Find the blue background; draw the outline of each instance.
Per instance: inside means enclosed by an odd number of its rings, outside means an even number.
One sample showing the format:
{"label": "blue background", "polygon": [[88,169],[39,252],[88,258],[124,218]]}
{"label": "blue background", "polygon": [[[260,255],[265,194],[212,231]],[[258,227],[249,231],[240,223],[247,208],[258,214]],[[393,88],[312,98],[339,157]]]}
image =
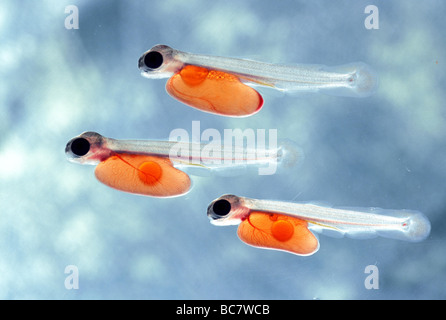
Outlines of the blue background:
{"label": "blue background", "polygon": [[[438,299],[446,298],[446,209],[445,40],[445,1],[201,1],[2,1],[0,5],[0,299]],[[262,176],[247,174],[234,177],[192,177],[193,189],[185,196],[163,200],[123,193],[104,186],[94,178],[94,167],[68,163],[63,151],[68,140],[88,129],[118,139],[166,139],[175,127],[191,131],[192,120],[199,120],[203,129],[261,128],[278,130],[279,139],[290,138],[305,150],[305,162],[286,175]],[[317,94],[289,95],[261,89],[266,103],[260,113],[244,119],[225,118],[197,111],[176,101],[165,92],[165,81],[142,78],[136,64],[142,53],[160,42],[183,51],[283,63],[310,63],[334,66],[363,60],[377,71],[381,80],[376,95],[362,99],[338,97]],[[360,240],[320,236],[321,249],[313,256],[305,257],[247,246],[236,237],[236,226],[220,227],[211,225],[205,213],[208,203],[226,192],[255,198],[291,201],[318,201],[338,206],[420,210],[432,223],[431,237],[417,244],[382,238]],[[371,3],[379,8],[379,30],[366,30],[364,8]],[[64,26],[66,6],[72,4],[79,7],[79,30],[67,30]],[[379,290],[367,290],[364,285],[366,265],[376,265],[379,270]],[[67,290],[64,285],[66,265],[79,267],[79,290]]]}

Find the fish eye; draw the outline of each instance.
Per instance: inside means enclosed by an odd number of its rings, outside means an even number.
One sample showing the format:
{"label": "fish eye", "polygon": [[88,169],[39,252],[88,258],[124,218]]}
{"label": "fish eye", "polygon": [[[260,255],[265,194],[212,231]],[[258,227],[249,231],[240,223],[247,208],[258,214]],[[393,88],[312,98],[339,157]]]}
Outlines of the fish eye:
{"label": "fish eye", "polygon": [[231,203],[228,201],[224,199],[220,199],[222,200],[217,200],[213,205],[212,207],[214,214],[221,217],[227,215],[231,210]]}
{"label": "fish eye", "polygon": [[86,155],[89,152],[90,148],[90,143],[87,139],[83,138],[78,138],[74,140],[73,140],[71,144],[71,152],[75,155],[79,157]]}
{"label": "fish eye", "polygon": [[144,58],[144,62],[145,66],[151,69],[157,69],[162,65],[163,61],[163,57],[161,53],[157,51],[151,51],[146,54]]}

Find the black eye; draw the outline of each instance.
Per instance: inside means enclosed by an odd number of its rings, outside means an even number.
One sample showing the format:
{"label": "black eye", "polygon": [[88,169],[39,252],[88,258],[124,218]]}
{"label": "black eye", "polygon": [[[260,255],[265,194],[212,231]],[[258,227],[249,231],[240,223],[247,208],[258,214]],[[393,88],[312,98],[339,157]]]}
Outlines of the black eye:
{"label": "black eye", "polygon": [[229,201],[223,199],[216,201],[213,205],[213,211],[216,215],[220,216],[224,216],[228,214],[231,210],[231,205]]}
{"label": "black eye", "polygon": [[146,66],[147,67],[151,69],[155,69],[159,68],[162,64],[163,62],[163,58],[162,54],[156,51],[151,51],[146,54],[144,58],[144,63]]}
{"label": "black eye", "polygon": [[90,143],[84,138],[78,138],[74,140],[73,140],[71,144],[71,150],[73,154],[80,157],[85,155],[89,152],[90,148]]}

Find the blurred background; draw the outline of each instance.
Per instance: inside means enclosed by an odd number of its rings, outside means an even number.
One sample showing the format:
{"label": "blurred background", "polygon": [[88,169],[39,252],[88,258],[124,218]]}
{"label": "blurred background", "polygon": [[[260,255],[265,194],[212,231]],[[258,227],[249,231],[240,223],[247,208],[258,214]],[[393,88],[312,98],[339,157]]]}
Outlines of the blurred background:
{"label": "blurred background", "polygon": [[[446,211],[445,38],[445,1],[410,2],[404,1],[240,1],[22,1],[3,0],[0,4],[0,299],[442,299],[446,298]],[[193,188],[186,196],[166,199],[149,198],[120,192],[104,186],[94,178],[94,167],[68,163],[63,150],[69,139],[88,129],[117,139],[166,139],[175,127],[190,131],[193,120],[200,121],[201,129],[278,129],[278,139],[291,139],[305,151],[305,162],[285,174],[262,176],[250,173],[232,177],[192,176]],[[291,95],[260,89],[265,101],[263,109],[254,116],[240,119],[220,117],[192,109],[171,98],[165,91],[166,79],[150,80],[142,77],[137,67],[139,56],[155,44],[165,44],[183,51],[280,63],[307,63],[334,66],[359,61],[369,64],[379,75],[379,87],[375,95],[360,99],[313,94]],[[224,193],[263,199],[321,202],[337,206],[419,210],[432,222],[431,236],[420,244],[382,238],[363,240],[320,236],[321,250],[309,257],[250,247],[237,239],[236,226],[220,227],[211,225],[206,215],[207,204]],[[379,10],[379,29],[366,30],[364,8],[373,3]],[[376,264],[379,271],[379,289],[365,289],[365,267]],[[74,4],[79,10],[79,29],[65,29],[66,7]],[[66,267],[74,264],[78,269],[79,289],[65,289]]]}

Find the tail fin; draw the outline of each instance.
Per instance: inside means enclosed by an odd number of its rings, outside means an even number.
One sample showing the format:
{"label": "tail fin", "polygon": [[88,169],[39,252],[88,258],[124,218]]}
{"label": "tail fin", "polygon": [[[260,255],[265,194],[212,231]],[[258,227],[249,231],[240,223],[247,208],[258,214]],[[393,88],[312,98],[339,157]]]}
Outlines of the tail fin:
{"label": "tail fin", "polygon": [[416,211],[406,210],[400,211],[394,211],[394,216],[403,216],[408,218],[404,223],[401,229],[396,231],[382,230],[378,231],[378,235],[385,237],[408,241],[414,242],[418,242],[423,240],[427,238],[430,234],[431,226],[430,222],[425,215],[420,212]]}
{"label": "tail fin", "polygon": [[288,139],[284,139],[279,142],[278,155],[278,164],[280,168],[284,168],[286,169],[295,167],[300,165],[304,162],[305,156],[302,148],[297,145],[294,141]]}
{"label": "tail fin", "polygon": [[358,97],[360,98],[369,96],[375,93],[377,89],[378,83],[378,78],[377,74],[373,71],[371,67],[364,63],[358,62],[349,64],[336,67],[331,67],[326,70],[341,73],[345,73],[350,74],[350,76],[344,87],[336,88],[327,88],[326,93],[334,95],[343,96]]}

